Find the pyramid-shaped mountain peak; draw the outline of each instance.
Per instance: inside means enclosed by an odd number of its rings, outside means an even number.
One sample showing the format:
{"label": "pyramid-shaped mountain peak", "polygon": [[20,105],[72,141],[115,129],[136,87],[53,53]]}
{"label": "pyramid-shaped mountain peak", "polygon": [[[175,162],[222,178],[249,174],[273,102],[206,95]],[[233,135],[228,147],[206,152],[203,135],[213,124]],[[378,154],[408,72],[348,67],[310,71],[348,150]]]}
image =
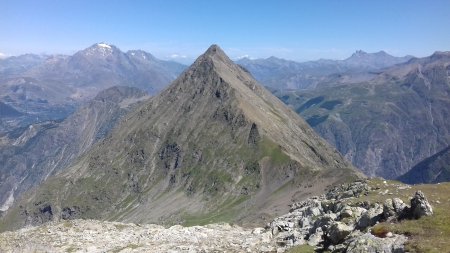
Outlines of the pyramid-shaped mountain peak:
{"label": "pyramid-shaped mountain peak", "polygon": [[200,64],[204,62],[212,62],[210,63],[216,62],[220,62],[228,64],[226,65],[231,65],[233,64],[231,60],[219,46],[215,44],[213,44],[199,57],[197,59],[193,64],[194,66]]}
{"label": "pyramid-shaped mountain peak", "polygon": [[[232,62],[218,46],[213,45],[187,70],[176,79],[168,88],[126,117],[104,142],[98,145],[64,173],[48,181],[36,190],[33,196],[17,204],[16,208],[25,208],[17,213],[35,214],[34,209],[44,208],[40,204],[50,205],[54,211],[53,216],[58,216],[58,210],[67,210],[77,205],[77,218],[94,218],[158,223],[165,222],[183,222],[238,221],[254,222],[270,210],[287,211],[289,202],[323,191],[326,186],[355,178],[359,176],[348,162],[322,139],[295,113],[253,79],[251,75]],[[49,190],[53,185],[62,185],[60,192]],[[316,186],[305,191],[307,184]],[[30,217],[25,220],[43,220]]]}
{"label": "pyramid-shaped mountain peak", "polygon": [[225,54],[221,48],[216,44],[212,44],[206,51],[205,54],[208,55],[225,55]]}

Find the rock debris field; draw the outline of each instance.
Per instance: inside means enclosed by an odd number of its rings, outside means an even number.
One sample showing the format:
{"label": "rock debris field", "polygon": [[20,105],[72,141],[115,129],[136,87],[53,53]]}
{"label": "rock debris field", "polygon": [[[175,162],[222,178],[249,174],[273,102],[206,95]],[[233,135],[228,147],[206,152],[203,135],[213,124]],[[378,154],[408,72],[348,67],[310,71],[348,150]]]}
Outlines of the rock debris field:
{"label": "rock debris field", "polygon": [[265,252],[276,251],[271,238],[271,232],[264,232],[264,229],[246,229],[236,226],[231,226],[227,224],[214,224],[203,226],[184,227],[177,225],[167,228],[157,225],[141,225],[112,222],[106,222],[91,220],[74,220],[48,224],[40,227],[25,228],[18,231],[3,233],[0,239],[0,252]]}

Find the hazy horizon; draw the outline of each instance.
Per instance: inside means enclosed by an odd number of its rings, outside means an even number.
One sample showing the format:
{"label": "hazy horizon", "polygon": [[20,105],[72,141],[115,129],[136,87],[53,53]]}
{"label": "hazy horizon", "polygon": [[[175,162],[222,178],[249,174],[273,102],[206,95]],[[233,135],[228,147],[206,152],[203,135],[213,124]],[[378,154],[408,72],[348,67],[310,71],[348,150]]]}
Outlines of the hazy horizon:
{"label": "hazy horizon", "polygon": [[428,56],[437,51],[447,51],[450,44],[450,35],[446,30],[450,23],[450,15],[446,14],[450,7],[450,1],[435,1],[431,2],[415,1],[380,1],[372,2],[350,1],[321,1],[301,2],[295,1],[271,2],[231,1],[223,2],[201,1],[190,2],[182,1],[137,1],[133,2],[119,1],[12,1],[8,0],[1,3],[2,13],[0,20],[2,39],[0,43],[0,57],[29,53],[44,54],[72,54],[99,42],[104,42],[115,45],[123,51],[141,49],[151,53],[160,59],[173,60],[187,63],[192,61],[212,44],[218,44],[234,59],[245,56],[255,59],[273,56],[298,62],[322,59],[345,59],[357,50],[361,50],[371,53],[383,50],[394,56],[412,55],[418,57]]}

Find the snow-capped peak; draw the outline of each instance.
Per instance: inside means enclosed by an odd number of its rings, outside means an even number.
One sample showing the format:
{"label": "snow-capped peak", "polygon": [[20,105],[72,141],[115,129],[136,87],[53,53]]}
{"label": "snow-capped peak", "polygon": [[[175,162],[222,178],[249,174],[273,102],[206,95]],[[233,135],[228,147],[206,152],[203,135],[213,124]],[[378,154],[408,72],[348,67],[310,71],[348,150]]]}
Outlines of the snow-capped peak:
{"label": "snow-capped peak", "polygon": [[112,49],[111,48],[111,46],[105,43],[98,43],[97,46],[104,48]]}
{"label": "snow-capped peak", "polygon": [[110,55],[114,52],[115,48],[112,46],[103,42],[99,43],[97,43],[95,44],[83,51],[86,56],[97,55],[99,55],[103,57],[106,57]]}

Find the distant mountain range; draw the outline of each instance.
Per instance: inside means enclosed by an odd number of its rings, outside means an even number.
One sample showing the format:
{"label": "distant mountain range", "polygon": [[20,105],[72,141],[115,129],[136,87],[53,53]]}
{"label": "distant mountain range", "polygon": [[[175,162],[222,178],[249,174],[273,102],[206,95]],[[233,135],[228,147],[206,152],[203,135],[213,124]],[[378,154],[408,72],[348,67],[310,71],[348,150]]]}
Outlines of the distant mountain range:
{"label": "distant mountain range", "polygon": [[249,70],[259,82],[268,87],[278,89],[314,89],[318,84],[322,84],[328,82],[335,82],[337,77],[347,76],[345,82],[358,82],[370,79],[376,71],[401,63],[406,62],[414,57],[410,56],[396,57],[390,55],[383,51],[375,53],[369,53],[359,50],[345,60],[322,60],[303,62],[296,62],[273,57],[265,59],[258,59],[252,60],[248,58],[242,58],[236,62]]}
{"label": "distant mountain range", "polygon": [[[237,63],[304,117],[312,127],[365,173],[394,179],[406,172],[421,160],[433,155],[448,144],[448,125],[444,120],[448,112],[447,74],[448,64],[448,52],[438,52],[429,57],[415,58],[411,56],[395,57],[383,51],[372,53],[358,51],[345,60],[319,60],[300,63],[272,57],[265,59],[251,60],[247,58],[241,59]],[[0,136],[35,123],[51,120],[63,120],[85,102],[93,98],[97,92],[112,85],[123,85],[139,87],[155,95],[187,67],[178,63],[160,60],[141,50],[121,51],[115,46],[103,43],[98,43],[71,56],[59,55],[42,56],[29,54],[0,60]]]}
{"label": "distant mountain range", "polygon": [[63,119],[71,113],[82,103],[91,99],[101,90],[114,86],[127,86],[136,87],[153,94],[157,93],[171,82],[185,69],[184,65],[174,62],[160,60],[143,50],[132,50],[125,53],[113,45],[102,43],[97,43],[70,56],[64,55],[57,55],[41,56],[29,54],[0,60],[0,101],[12,107],[23,114],[21,118],[8,119],[0,125],[0,130],[5,129],[25,126],[32,123],[48,120],[58,120]]}
{"label": "distant mountain range", "polygon": [[370,176],[380,176],[386,178],[393,179],[405,173],[422,160],[438,152],[450,144],[450,122],[447,117],[450,113],[450,52],[437,52],[431,56],[422,58],[413,58],[408,61],[385,69],[376,74],[369,80],[356,83],[343,81],[319,86],[315,89],[307,91],[291,91],[273,90],[277,96],[303,116],[312,127],[323,137],[332,144],[348,159],[365,173]]}

